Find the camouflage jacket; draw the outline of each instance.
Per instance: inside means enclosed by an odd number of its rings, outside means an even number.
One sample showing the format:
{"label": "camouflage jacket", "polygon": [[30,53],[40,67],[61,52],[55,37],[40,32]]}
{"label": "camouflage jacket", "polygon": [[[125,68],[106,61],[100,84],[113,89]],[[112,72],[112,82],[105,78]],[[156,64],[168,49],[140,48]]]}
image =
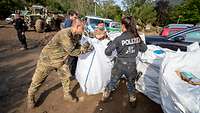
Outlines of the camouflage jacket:
{"label": "camouflage jacket", "polygon": [[43,49],[40,55],[40,60],[44,62],[48,63],[52,65],[57,64],[62,64],[66,57],[67,59],[69,55],[72,56],[78,56],[83,53],[85,52],[86,44],[85,46],[81,46],[79,43],[80,38],[81,40],[81,35],[75,35],[71,32],[71,28],[66,28],[68,29],[64,29],[58,32],[52,39]]}

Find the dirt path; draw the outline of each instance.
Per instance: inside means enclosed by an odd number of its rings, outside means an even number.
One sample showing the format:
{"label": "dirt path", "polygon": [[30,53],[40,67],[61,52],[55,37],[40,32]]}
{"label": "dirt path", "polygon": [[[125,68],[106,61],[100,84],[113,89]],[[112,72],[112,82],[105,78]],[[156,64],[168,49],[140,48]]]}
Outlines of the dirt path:
{"label": "dirt path", "polygon": [[87,96],[82,93],[81,92],[79,87],[75,81],[73,81],[74,92],[80,97],[80,101],[77,103],[71,103],[63,101],[63,94],[60,82],[55,72],[51,73],[38,93],[37,98],[37,108],[29,112],[26,108],[26,98],[27,90],[30,84],[33,73],[35,69],[37,59],[42,48],[41,43],[45,41],[43,40],[50,35],[52,37],[54,33],[43,33],[27,32],[26,35],[28,39],[28,44],[30,49],[26,51],[20,51],[19,48],[20,48],[19,43],[16,37],[16,32],[13,27],[9,25],[5,25],[0,27],[0,113],[163,113],[159,105],[156,104],[143,95],[138,93],[138,105],[136,109],[132,109],[127,102],[128,97],[127,96],[125,85],[123,82],[120,85],[120,90],[117,90],[113,95],[112,101],[106,102],[108,103],[103,103],[99,102],[101,94],[97,95]]}

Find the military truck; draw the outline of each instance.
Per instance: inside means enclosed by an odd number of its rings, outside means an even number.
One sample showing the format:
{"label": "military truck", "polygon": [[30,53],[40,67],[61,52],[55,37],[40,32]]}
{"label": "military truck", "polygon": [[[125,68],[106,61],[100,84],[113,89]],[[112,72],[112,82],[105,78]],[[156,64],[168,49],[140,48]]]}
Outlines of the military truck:
{"label": "military truck", "polygon": [[52,14],[50,14],[52,13],[48,11],[47,8],[41,5],[32,5],[32,8],[31,6],[27,12],[26,10],[24,15],[25,17],[25,22],[26,22],[29,29],[33,29],[37,31],[35,32],[39,32],[41,33],[47,30],[55,30],[55,21]]}

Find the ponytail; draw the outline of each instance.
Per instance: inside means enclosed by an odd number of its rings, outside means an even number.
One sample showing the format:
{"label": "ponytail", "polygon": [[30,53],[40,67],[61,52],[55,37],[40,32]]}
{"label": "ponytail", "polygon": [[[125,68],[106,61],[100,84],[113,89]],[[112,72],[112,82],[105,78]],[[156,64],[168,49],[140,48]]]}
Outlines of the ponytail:
{"label": "ponytail", "polygon": [[134,38],[140,37],[137,31],[136,24],[134,18],[131,16],[126,17],[122,18],[122,19],[121,23],[124,24],[127,30],[127,32],[131,33],[132,34]]}

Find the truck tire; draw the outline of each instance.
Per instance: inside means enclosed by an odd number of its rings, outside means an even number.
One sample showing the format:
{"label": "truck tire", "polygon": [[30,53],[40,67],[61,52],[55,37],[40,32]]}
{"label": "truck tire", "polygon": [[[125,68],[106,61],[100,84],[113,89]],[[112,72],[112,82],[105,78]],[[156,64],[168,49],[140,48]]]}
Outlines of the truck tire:
{"label": "truck tire", "polygon": [[35,23],[35,28],[36,32],[42,33],[43,31],[44,33],[45,25],[45,24],[43,20],[41,19],[37,19]]}

